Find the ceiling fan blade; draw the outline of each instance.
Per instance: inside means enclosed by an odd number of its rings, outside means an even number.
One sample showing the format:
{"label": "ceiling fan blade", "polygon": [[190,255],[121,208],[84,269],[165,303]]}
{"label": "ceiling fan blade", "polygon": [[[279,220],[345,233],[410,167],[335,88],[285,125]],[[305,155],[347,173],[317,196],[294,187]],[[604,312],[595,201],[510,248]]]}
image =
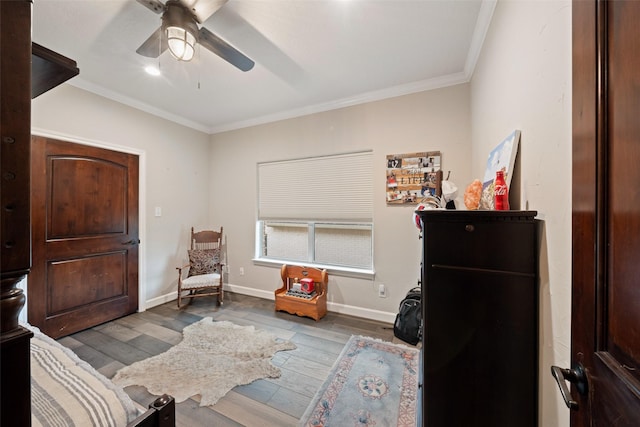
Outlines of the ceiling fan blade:
{"label": "ceiling fan blade", "polygon": [[156,58],[165,51],[168,47],[167,41],[161,28],[159,28],[135,51],[139,54],[143,56],[152,58]]}
{"label": "ceiling fan blade", "polygon": [[137,0],[137,2],[143,5],[152,11],[158,14],[159,14],[165,11],[165,6],[160,1],[156,0]]}
{"label": "ceiling fan blade", "polygon": [[[180,3],[186,7],[195,17],[197,22],[201,24],[203,23],[225,4],[229,0],[180,0]],[[146,1],[144,0],[137,0],[140,1]],[[158,1],[156,0],[149,0],[152,1]]]}
{"label": "ceiling fan blade", "polygon": [[202,26],[199,32],[199,42],[202,46],[218,55],[219,56],[242,71],[248,71],[253,68],[255,63],[250,59],[223,40]]}

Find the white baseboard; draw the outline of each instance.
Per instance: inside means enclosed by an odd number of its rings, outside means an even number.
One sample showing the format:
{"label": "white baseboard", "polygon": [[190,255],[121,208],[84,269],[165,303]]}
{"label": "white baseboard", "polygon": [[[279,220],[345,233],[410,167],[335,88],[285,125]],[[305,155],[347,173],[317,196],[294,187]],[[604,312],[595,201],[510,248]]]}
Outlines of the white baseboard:
{"label": "white baseboard", "polygon": [[177,290],[172,292],[152,299],[145,302],[145,310],[168,302],[177,300]]}
{"label": "white baseboard", "polygon": [[[393,324],[395,320],[396,314],[382,311],[336,303],[328,302],[327,307],[328,311],[387,323]],[[252,296],[264,299],[275,300],[274,291],[267,291],[230,284],[225,284],[224,289],[228,291],[244,295]],[[172,292],[146,301],[146,309],[148,309],[177,299],[177,291]]]}
{"label": "white baseboard", "polygon": [[265,299],[275,300],[275,296],[274,291],[267,291],[230,284],[224,284],[224,289],[235,293],[252,296]]}
{"label": "white baseboard", "polygon": [[392,313],[360,307],[328,302],[327,307],[328,311],[339,313],[343,314],[382,322],[391,324],[395,323],[396,313]]}

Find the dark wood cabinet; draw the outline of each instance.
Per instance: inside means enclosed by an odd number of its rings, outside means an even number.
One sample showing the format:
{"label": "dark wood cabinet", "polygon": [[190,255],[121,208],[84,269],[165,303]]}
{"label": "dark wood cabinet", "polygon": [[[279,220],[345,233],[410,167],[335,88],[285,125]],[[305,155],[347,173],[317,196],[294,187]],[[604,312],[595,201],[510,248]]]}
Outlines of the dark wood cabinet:
{"label": "dark wood cabinet", "polygon": [[428,427],[537,426],[538,412],[538,224],[535,211],[470,211],[426,210],[419,213],[423,222],[422,301],[423,324],[421,386],[422,403],[420,423]]}
{"label": "dark wood cabinet", "polygon": [[30,138],[31,32],[31,1],[0,1],[0,160],[1,166],[0,195],[0,293],[0,426],[29,426],[31,418],[31,403],[29,345],[32,332],[18,325],[18,315],[25,303],[26,297],[16,284],[28,274],[31,259],[29,190],[30,186]]}
{"label": "dark wood cabinet", "polygon": [[31,267],[30,167],[31,121],[31,95],[36,96],[78,74],[75,62],[38,45],[32,45],[31,34],[31,0],[0,1],[0,164],[1,169],[0,190],[0,405],[0,426],[29,426],[31,419],[30,347],[31,331],[19,325],[18,316],[26,301],[25,294],[16,285],[28,275]]}

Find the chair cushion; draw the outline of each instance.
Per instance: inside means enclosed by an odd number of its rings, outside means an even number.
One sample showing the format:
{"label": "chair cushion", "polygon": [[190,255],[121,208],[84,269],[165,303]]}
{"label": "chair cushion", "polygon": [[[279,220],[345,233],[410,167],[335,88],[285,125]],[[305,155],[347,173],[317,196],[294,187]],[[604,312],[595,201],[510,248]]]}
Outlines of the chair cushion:
{"label": "chair cushion", "polygon": [[220,253],[220,248],[216,249],[196,249],[188,251],[189,257],[190,269],[189,267],[188,277],[205,274],[219,273]]}
{"label": "chair cushion", "polygon": [[216,273],[209,274],[205,274],[192,276],[188,277],[183,280],[181,285],[182,289],[195,289],[216,286],[220,286],[220,274]]}

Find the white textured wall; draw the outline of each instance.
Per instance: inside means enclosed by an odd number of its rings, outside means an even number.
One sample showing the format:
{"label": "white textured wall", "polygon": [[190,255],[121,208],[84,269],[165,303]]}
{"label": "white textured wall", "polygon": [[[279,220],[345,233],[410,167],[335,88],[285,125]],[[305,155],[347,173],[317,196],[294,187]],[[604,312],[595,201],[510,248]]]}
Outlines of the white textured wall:
{"label": "white textured wall", "polygon": [[569,426],[569,411],[563,403],[558,389],[550,374],[550,365],[569,366],[570,355],[571,285],[571,21],[571,5],[569,1],[498,1],[471,85],[472,143],[472,170],[475,177],[482,177],[488,151],[516,128],[522,130],[520,160],[521,170],[520,207],[538,211],[538,216],[543,222],[540,259],[540,426]]}
{"label": "white textured wall", "polygon": [[[470,180],[470,139],[469,84],[456,86],[394,98],[219,134],[212,135],[212,165],[211,211],[214,219],[224,224],[228,240],[229,283],[253,294],[272,297],[280,282],[278,266],[266,267],[253,264],[254,248],[254,226],[256,219],[256,163],[261,162],[372,149],[374,154],[374,263],[376,274],[374,281],[330,275],[328,297],[330,309],[385,319],[392,321],[401,299],[411,287],[416,286],[420,273],[421,243],[418,239],[418,232],[412,221],[413,206],[387,206],[385,198],[385,180],[386,154],[441,150],[443,170],[452,170],[451,181],[464,184]],[[388,286],[388,298],[379,298],[377,292],[379,282]],[[246,273],[242,276],[238,273],[241,266]]]}
{"label": "white textured wall", "polygon": [[[141,244],[140,251],[142,258],[140,268],[146,295],[141,295],[141,299],[155,303],[163,301],[164,297],[177,289],[177,275],[175,267],[181,264],[186,255],[191,226],[203,226],[209,224],[209,182],[208,178],[209,146],[208,135],[162,119],[74,87],[68,84],[64,84],[34,99],[32,103],[32,127],[35,133],[44,133],[48,135],[60,135],[60,139],[101,145],[125,151],[130,150],[140,155],[144,162],[141,166],[141,205],[140,220]],[[155,207],[161,207],[162,217],[154,217]]]}

